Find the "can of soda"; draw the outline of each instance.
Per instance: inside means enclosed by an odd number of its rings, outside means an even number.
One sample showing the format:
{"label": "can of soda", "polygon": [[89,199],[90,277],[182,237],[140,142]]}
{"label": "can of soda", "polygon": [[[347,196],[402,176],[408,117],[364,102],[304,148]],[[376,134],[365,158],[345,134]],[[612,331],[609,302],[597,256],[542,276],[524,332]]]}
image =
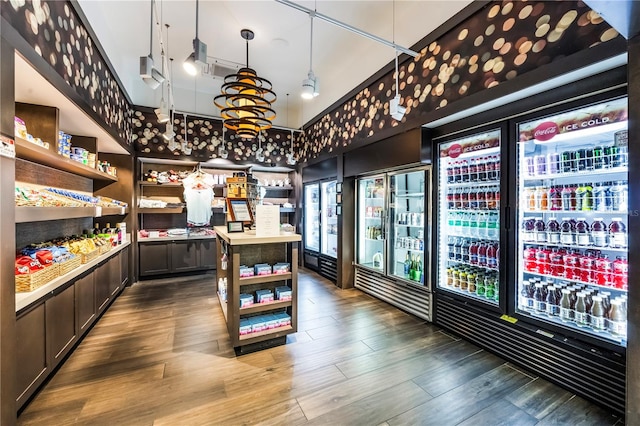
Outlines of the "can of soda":
{"label": "can of soda", "polygon": [[544,155],[537,155],[534,157],[535,163],[535,174],[538,175],[545,175],[547,172],[546,160],[546,156]]}
{"label": "can of soda", "polygon": [[594,168],[594,150],[592,149],[586,149],[585,152],[585,169],[588,170],[593,170]]}
{"label": "can of soda", "polygon": [[575,155],[576,157],[577,171],[582,171],[586,170],[587,166],[586,158],[587,154],[587,150],[585,149],[580,149],[576,151]]}
{"label": "can of soda", "polygon": [[603,159],[604,153],[603,147],[599,146],[596,146],[593,150],[593,163],[594,169],[600,169],[604,168],[604,163]]}
{"label": "can of soda", "polygon": [[528,157],[526,157],[526,165],[527,175],[529,176],[533,176],[535,175],[535,171],[534,158],[530,156]]}
{"label": "can of soda", "polygon": [[562,170],[564,173],[568,173],[574,171],[575,171],[575,152],[571,151],[564,151],[562,154]]}

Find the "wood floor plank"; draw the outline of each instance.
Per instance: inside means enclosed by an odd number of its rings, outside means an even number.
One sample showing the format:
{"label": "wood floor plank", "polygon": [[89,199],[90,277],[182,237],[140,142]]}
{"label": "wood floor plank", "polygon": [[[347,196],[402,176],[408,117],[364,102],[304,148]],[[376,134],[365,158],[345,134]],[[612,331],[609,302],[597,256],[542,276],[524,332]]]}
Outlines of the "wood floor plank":
{"label": "wood floor plank", "polygon": [[312,420],[307,424],[312,425],[353,425],[356,418],[358,424],[367,425],[375,425],[395,415],[400,414],[425,402],[432,398],[418,386],[411,381],[407,381],[388,389],[331,411]]}
{"label": "wood floor plank", "polygon": [[534,426],[538,421],[535,417],[531,416],[525,412],[504,399],[499,399],[494,403],[457,425],[459,426],[511,426],[515,425],[520,426]]}
{"label": "wood floor plank", "polygon": [[590,403],[582,398],[575,396],[563,404],[536,424],[540,426],[549,426],[566,425],[570,424],[574,426],[598,426],[615,425],[620,418],[595,405]]}
{"label": "wood floor plank", "polygon": [[506,394],[530,381],[530,378],[505,365],[502,365],[458,387],[398,416],[387,420],[390,425],[411,425],[422,424],[445,425],[456,425],[474,415],[492,404]]}
{"label": "wood floor plank", "polygon": [[506,400],[535,418],[542,419],[567,402],[573,396],[570,392],[565,390],[542,379],[536,379],[520,388],[515,390],[505,397]]}

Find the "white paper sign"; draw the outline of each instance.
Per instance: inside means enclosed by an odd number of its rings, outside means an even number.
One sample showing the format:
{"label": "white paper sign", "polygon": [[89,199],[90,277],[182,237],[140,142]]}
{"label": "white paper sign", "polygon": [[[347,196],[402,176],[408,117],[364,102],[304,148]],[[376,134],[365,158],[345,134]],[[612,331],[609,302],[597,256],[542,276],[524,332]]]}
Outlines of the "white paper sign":
{"label": "white paper sign", "polygon": [[280,206],[276,205],[259,205],[256,206],[256,216],[255,220],[256,224],[256,236],[262,237],[275,236],[280,235]]}
{"label": "white paper sign", "polygon": [[3,136],[0,136],[0,155],[3,156],[11,158],[15,158],[15,145],[14,140]]}

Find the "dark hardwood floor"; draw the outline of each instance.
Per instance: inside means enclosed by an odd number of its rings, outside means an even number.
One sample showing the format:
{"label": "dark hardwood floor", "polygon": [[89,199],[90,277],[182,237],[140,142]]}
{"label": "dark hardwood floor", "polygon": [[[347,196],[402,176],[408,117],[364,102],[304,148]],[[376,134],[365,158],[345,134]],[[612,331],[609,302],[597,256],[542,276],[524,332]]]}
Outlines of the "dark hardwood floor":
{"label": "dark hardwood floor", "polygon": [[226,330],[223,315],[213,288],[213,276],[139,282],[126,289],[45,387],[22,413],[17,422],[22,425],[241,425],[245,424],[328,425],[613,425],[624,421],[598,407],[479,348],[357,290],[340,290],[314,273],[301,270],[299,284],[299,331],[284,345],[236,357]]}

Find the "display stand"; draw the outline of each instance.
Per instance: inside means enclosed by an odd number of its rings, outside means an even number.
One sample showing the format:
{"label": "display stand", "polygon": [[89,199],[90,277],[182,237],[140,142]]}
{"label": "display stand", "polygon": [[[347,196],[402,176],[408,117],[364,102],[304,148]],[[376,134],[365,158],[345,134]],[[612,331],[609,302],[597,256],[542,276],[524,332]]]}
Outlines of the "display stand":
{"label": "display stand", "polygon": [[[226,301],[217,283],[216,288],[232,344],[238,353],[245,353],[271,346],[284,343],[287,335],[297,332],[297,284],[298,242],[302,240],[300,234],[288,234],[282,233],[278,236],[259,237],[252,231],[240,233],[229,233],[225,227],[217,226],[215,230],[217,235],[216,243],[217,253],[217,275],[218,281],[226,279]],[[275,287],[287,285],[291,290],[291,300],[275,300],[269,303],[256,303],[245,308],[240,308],[240,294],[254,294],[259,290],[269,289],[275,294]],[[251,319],[260,315],[277,315],[283,313],[290,317],[290,325],[276,325],[262,331],[256,331],[240,334],[241,320]],[[291,271],[287,273],[240,278],[240,265],[252,266],[259,263],[267,263],[271,265],[280,262],[289,262]],[[221,259],[223,253],[227,254],[227,266],[224,270]]]}

